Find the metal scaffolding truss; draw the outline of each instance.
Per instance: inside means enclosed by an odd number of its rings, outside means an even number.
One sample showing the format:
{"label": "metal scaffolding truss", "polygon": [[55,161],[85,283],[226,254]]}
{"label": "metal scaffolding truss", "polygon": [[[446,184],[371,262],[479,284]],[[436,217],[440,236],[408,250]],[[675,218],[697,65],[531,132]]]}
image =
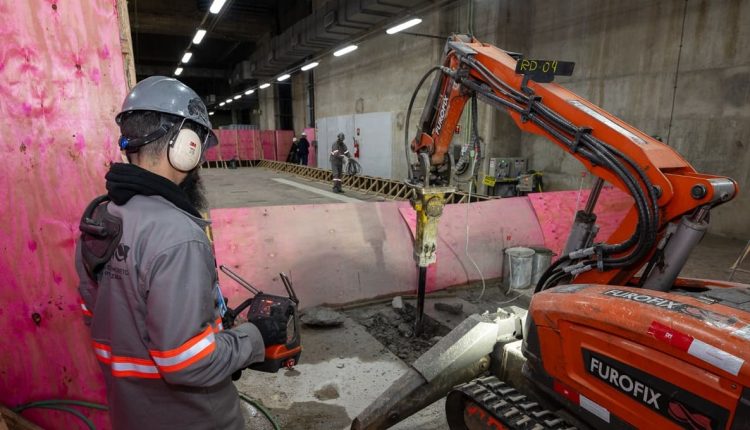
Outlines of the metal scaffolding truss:
{"label": "metal scaffolding truss", "polygon": [[[343,186],[362,193],[379,195],[394,200],[406,200],[416,197],[416,190],[402,181],[364,175],[345,176],[342,181]],[[262,167],[295,175],[319,182],[329,183],[333,180],[331,171],[320,168],[269,160],[260,160],[249,164],[254,167]],[[468,193],[457,191],[446,194],[446,203],[463,203],[468,201],[469,197]],[[471,194],[471,202],[489,200],[491,197]]]}

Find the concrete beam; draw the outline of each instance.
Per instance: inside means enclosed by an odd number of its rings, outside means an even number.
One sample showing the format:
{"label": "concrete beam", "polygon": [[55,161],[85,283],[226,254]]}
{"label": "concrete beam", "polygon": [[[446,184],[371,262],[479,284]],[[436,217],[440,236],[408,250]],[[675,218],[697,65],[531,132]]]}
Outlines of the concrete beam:
{"label": "concrete beam", "polygon": [[[227,72],[222,69],[199,68],[186,66],[181,76],[184,77],[188,77],[212,79],[227,79]],[[171,76],[174,72],[176,66],[152,65],[137,64],[136,69],[137,75],[147,75],[145,76],[158,75]]]}
{"label": "concrete beam", "polygon": [[[140,13],[137,18],[132,20],[131,25],[134,32],[167,35],[176,35],[180,36],[191,35],[195,32],[196,25],[201,22],[202,15],[193,13],[154,13],[146,14]],[[243,20],[229,19],[224,19],[206,36],[236,41],[256,41],[271,31],[270,21],[259,16],[243,15]]]}

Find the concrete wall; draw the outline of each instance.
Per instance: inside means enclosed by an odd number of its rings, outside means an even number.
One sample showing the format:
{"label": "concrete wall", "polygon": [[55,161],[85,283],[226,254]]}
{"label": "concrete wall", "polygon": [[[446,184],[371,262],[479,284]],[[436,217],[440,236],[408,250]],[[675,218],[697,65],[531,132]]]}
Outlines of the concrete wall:
{"label": "concrete wall", "polygon": [[[316,118],[331,117],[356,113],[365,113],[391,111],[395,114],[392,128],[394,153],[392,171],[395,177],[406,177],[406,164],[403,154],[405,113],[412,93],[422,75],[439,61],[443,42],[435,39],[405,35],[387,35],[383,33],[360,44],[358,50],[341,57],[325,57],[315,71],[315,102]],[[414,27],[415,32],[433,34],[443,34],[441,26],[441,11],[423,15],[423,21],[418,27]],[[410,125],[415,125],[419,118],[427,91],[426,87],[415,104]]]}
{"label": "concrete wall", "polygon": [[293,74],[291,79],[292,91],[293,127],[298,136],[309,123],[307,104],[307,96],[306,89],[307,75],[314,72],[303,72]]}
{"label": "concrete wall", "polygon": [[[738,0],[606,1],[579,0],[547,3],[533,2],[531,24],[532,30],[528,48],[529,55],[540,58],[557,58],[577,62],[574,77],[558,80],[567,87],[651,135],[658,135],[702,172],[730,176],[745,187],[750,178],[750,157],[746,148],[750,141],[750,2]],[[544,170],[546,183],[556,189],[578,187],[581,167],[572,157],[550,150],[550,144],[524,134],[521,153],[529,158],[534,168]],[[750,210],[750,198],[743,196],[714,212],[711,222],[713,233],[747,238],[750,234],[750,224],[732,215]]]}
{"label": "concrete wall", "polygon": [[258,89],[259,108],[260,112],[259,119],[259,128],[262,130],[272,130],[278,128],[277,119],[277,97],[276,93],[277,89],[273,83],[270,87],[263,89]]}
{"label": "concrete wall", "polygon": [[[750,1],[744,0],[567,0],[555,2],[518,2],[499,0],[458,1],[422,17],[424,21],[414,32],[444,35],[471,30],[480,40],[535,57],[576,61],[574,77],[557,79],[570,89],[648,133],[659,136],[683,155],[701,172],[731,176],[743,187],[750,182],[750,53]],[[362,42],[357,51],[340,58],[326,58],[316,70],[316,117],[323,117],[365,112],[394,111],[393,140],[393,177],[403,177],[406,171],[403,150],[404,115],[409,98],[421,75],[439,60],[443,41],[404,35],[389,36],[383,35]],[[529,135],[521,135],[506,116],[480,104],[479,117],[480,134],[486,142],[484,169],[490,156],[524,156],[530,159],[530,168],[544,171],[547,189],[571,189],[580,186],[583,167],[549,143]],[[712,233],[750,238],[750,223],[738,222],[730,214],[750,211],[750,198],[741,196],[732,203],[713,212]],[[411,126],[418,121],[425,95],[424,91],[416,101]],[[454,143],[465,144],[469,129],[465,117],[461,135],[456,136]]]}

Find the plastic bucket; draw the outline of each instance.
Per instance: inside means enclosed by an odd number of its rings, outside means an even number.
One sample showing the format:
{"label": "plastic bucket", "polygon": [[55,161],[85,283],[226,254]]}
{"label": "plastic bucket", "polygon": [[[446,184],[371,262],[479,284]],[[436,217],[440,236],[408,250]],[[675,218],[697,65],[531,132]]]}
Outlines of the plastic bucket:
{"label": "plastic bucket", "polygon": [[531,285],[533,268],[533,259],[535,252],[533,249],[524,247],[513,247],[505,250],[505,253],[508,257],[508,272],[509,278],[508,282],[511,289],[522,289],[527,288]]}
{"label": "plastic bucket", "polygon": [[532,286],[536,285],[543,274],[551,264],[552,259],[555,254],[554,252],[547,248],[541,247],[535,247],[531,248],[535,251],[532,262],[532,275],[531,282]]}

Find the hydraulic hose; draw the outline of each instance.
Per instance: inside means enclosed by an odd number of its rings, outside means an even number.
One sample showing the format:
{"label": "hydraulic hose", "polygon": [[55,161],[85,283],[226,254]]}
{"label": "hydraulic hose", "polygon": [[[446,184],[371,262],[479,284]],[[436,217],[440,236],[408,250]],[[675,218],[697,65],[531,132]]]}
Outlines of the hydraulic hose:
{"label": "hydraulic hose", "polygon": [[[626,266],[637,262],[645,253],[655,239],[658,222],[654,217],[655,211],[650,207],[648,200],[652,201],[653,207],[656,208],[653,190],[648,179],[640,168],[626,156],[610,146],[587,135],[579,144],[578,152],[591,161],[613,172],[623,183],[633,197],[638,213],[638,227],[628,240],[619,244],[607,245],[600,251],[602,252],[602,269]],[[571,123],[550,110],[539,102],[535,103],[532,109],[527,110],[490,92],[486,86],[469,79],[461,82],[464,86],[477,92],[492,104],[501,106],[522,114],[528,114],[527,119],[539,126],[554,138],[569,147],[574,143],[567,135],[573,135],[575,128]],[[625,256],[614,259],[607,258],[608,254],[623,252],[637,244],[637,249]],[[637,179],[618,158],[622,159],[636,172],[639,178]],[[513,99],[526,99],[528,104],[529,98],[515,92]],[[638,180],[640,179],[649,191],[649,197],[644,192]],[[487,79],[488,73],[480,73]]]}
{"label": "hydraulic hose", "polygon": [[268,420],[275,430],[280,430],[281,428],[279,424],[269,411],[262,406],[258,402],[244,394],[245,393],[240,392],[239,395],[240,399],[244,401],[252,406],[261,412]]}
{"label": "hydraulic hose", "polygon": [[91,420],[78,410],[74,409],[69,406],[77,406],[100,410],[107,411],[108,407],[104,405],[86,401],[59,399],[53,399],[49,400],[37,401],[24,404],[12,409],[14,413],[20,413],[27,409],[38,408],[57,410],[65,412],[75,416],[85,424],[89,430],[96,430],[95,426]]}
{"label": "hydraulic hose", "polygon": [[426,80],[430,75],[436,71],[441,71],[441,66],[434,66],[425,73],[420,80],[411,97],[408,107],[405,120],[404,136],[405,140],[405,160],[407,161],[408,177],[410,181],[413,179],[412,174],[412,170],[409,165],[410,155],[409,134],[408,136],[409,131],[410,117],[414,102],[419,91]]}
{"label": "hydraulic hose", "polygon": [[[517,90],[493,74],[490,70],[470,56],[464,56],[460,59],[485,80],[480,82],[473,77],[463,78],[450,74],[451,78],[473,92],[491,105],[523,115],[524,121],[531,121],[555,140],[573,150],[593,164],[602,167],[617,177],[633,199],[638,219],[635,231],[629,238],[620,243],[595,245],[595,253],[598,261],[590,260],[577,264],[588,269],[596,267],[601,270],[627,267],[637,263],[645,257],[656,241],[659,222],[659,211],[656,192],[644,170],[631,158],[617,149],[587,133],[580,135],[576,141],[579,128],[538,100]],[[569,273],[562,270],[563,264],[574,262],[567,256],[563,256],[545,272],[536,287],[537,292],[565,278]],[[412,96],[406,118],[405,145],[407,158],[409,154],[408,128],[411,110],[418,91],[428,75],[441,68],[436,66],[431,69],[424,75]],[[591,257],[581,256],[575,260]],[[410,168],[409,177],[413,174]],[[625,253],[617,257],[611,256]]]}

